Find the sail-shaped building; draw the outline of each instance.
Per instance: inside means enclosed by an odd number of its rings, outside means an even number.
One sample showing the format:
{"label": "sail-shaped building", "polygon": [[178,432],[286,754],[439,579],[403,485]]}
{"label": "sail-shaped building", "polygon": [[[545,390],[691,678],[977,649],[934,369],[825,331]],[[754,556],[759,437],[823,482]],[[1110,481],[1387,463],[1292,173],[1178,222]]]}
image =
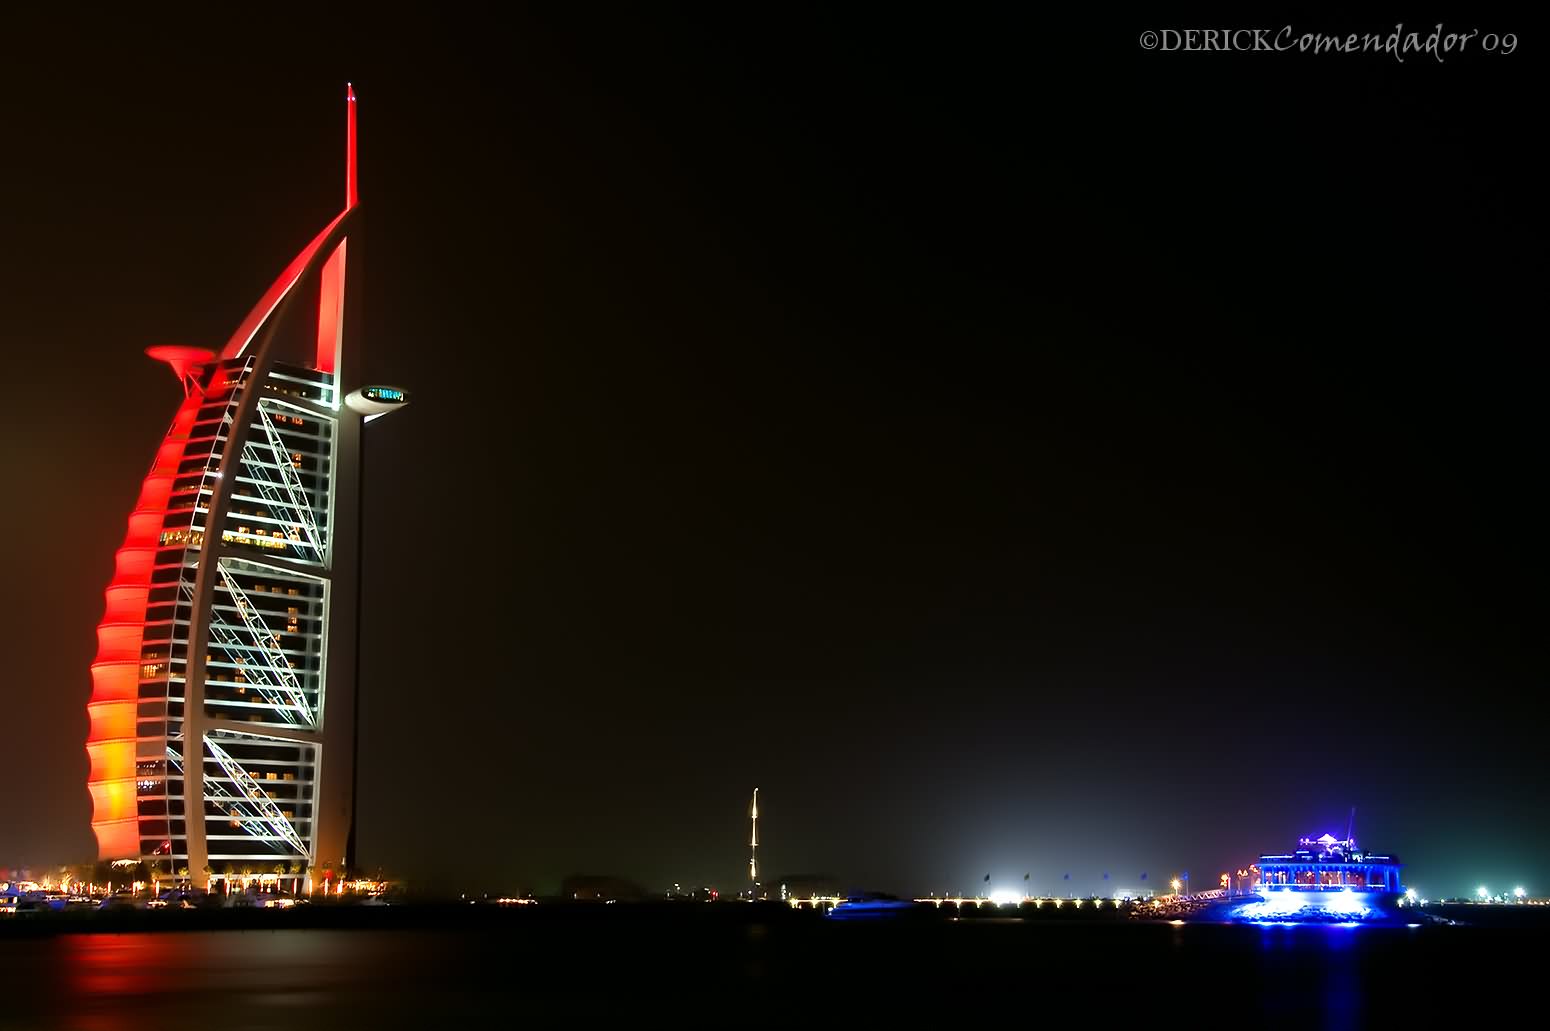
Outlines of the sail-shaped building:
{"label": "sail-shaped building", "polygon": [[91,671],[89,786],[100,859],[140,858],[168,876],[189,873],[198,885],[229,871],[343,871],[353,844],[360,542],[361,449],[364,424],[406,403],[404,390],[360,382],[358,290],[347,294],[350,235],[358,224],[355,94],[348,88],[344,209],[286,266],[219,352],[193,347],[153,347],[147,353],[169,363],[184,393],[142,486],[116,560]]}

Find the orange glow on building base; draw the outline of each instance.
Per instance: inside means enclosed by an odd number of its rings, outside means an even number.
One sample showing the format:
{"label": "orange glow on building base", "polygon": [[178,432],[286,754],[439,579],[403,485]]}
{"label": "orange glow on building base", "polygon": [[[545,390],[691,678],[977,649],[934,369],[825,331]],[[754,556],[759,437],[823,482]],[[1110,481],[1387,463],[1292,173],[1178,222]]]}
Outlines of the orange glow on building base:
{"label": "orange glow on building base", "polygon": [[136,714],[146,610],[152,573],[176,469],[182,458],[203,396],[196,390],[184,399],[141,489],[134,513],[130,516],[123,545],[116,551],[114,576],[105,592],[104,616],[97,630],[99,647],[91,669],[93,692],[87,707],[90,725],[86,749],[90,762],[88,786],[93,800],[92,828],[98,843],[99,858],[110,859],[137,855],[140,851],[136,807]]}

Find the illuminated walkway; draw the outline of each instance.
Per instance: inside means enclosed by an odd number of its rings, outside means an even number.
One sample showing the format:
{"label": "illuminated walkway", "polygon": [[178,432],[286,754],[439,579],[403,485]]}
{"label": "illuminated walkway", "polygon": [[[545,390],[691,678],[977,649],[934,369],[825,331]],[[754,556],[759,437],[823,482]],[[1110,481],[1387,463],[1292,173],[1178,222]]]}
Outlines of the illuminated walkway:
{"label": "illuminated walkway", "polygon": [[[1027,906],[1039,909],[1046,907],[1098,910],[1103,909],[1129,910],[1139,912],[1148,909],[1164,910],[1190,906],[1227,897],[1227,891],[1216,889],[1187,895],[1167,895],[1146,899],[1084,898],[1026,896],[1010,898],[930,896],[912,899],[914,903],[936,907],[951,906],[957,909],[1005,908],[1015,910]],[[792,908],[807,908],[828,909],[848,900],[843,896],[817,896],[809,898],[791,898],[784,901]]]}

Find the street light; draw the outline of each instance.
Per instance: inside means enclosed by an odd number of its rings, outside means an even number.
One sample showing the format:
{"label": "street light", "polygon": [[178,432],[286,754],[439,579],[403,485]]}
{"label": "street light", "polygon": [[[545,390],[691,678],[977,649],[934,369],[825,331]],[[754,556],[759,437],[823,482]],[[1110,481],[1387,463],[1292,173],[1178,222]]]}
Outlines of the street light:
{"label": "street light", "polygon": [[1519,886],[1514,889],[1514,897],[1520,900],[1524,898],[1526,894],[1525,889],[1521,886]]}
{"label": "street light", "polygon": [[1180,892],[1181,886],[1181,882],[1178,878],[1174,878],[1171,882],[1171,886],[1176,897]]}
{"label": "street light", "polygon": [[1483,885],[1477,888],[1477,896],[1482,900],[1488,899],[1489,895],[1488,890],[1486,886]]}

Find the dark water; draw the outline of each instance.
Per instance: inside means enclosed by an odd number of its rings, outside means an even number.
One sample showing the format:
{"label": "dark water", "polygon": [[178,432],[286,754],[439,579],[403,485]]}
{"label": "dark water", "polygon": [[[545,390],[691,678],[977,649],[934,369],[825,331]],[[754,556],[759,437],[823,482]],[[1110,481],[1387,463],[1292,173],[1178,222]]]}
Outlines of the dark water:
{"label": "dark water", "polygon": [[1421,1028],[1461,1019],[1477,1022],[1518,1011],[1533,994],[1545,936],[1538,928],[1351,928],[932,920],[909,924],[837,924],[803,915],[715,905],[702,912],[630,912],[625,906],[575,915],[500,914],[502,919],[345,929],[310,928],[104,933],[0,933],[0,1028],[76,1028],[96,1031],[543,1026],[596,1017],[650,1021],[649,1026],[826,1024],[839,1020],[903,1025],[911,1017],[981,1023],[1067,1021],[1089,1025],[1339,1028],[1398,1026]]}

